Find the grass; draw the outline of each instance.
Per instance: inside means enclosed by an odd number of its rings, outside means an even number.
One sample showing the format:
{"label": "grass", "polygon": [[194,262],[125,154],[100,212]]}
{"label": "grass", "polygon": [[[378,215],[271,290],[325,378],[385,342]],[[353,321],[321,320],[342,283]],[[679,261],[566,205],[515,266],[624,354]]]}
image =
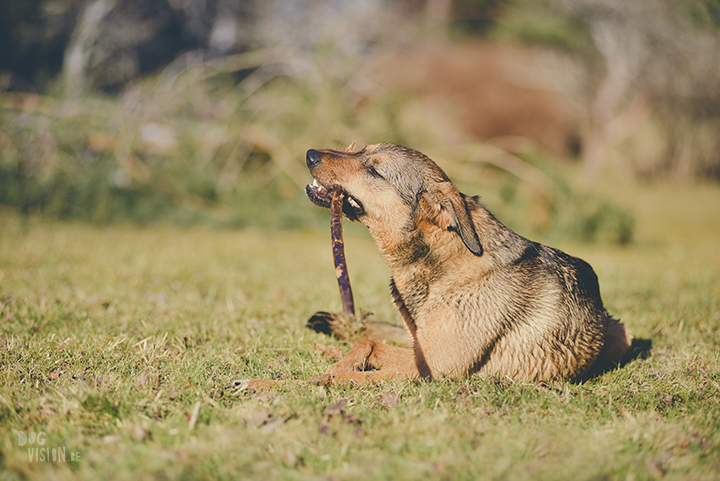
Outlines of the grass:
{"label": "grass", "polygon": [[[304,322],[314,310],[341,310],[332,267],[329,232],[229,230],[164,226],[141,227],[114,225],[105,228],[19,217],[12,211],[0,212],[0,479],[572,479],[576,480],[717,479],[720,475],[720,319],[720,190],[716,187],[638,186],[613,196],[637,213],[636,240],[626,247],[563,244],[558,246],[589,261],[597,270],[607,308],[625,322],[640,340],[633,361],[584,383],[555,382],[530,384],[485,380],[386,383],[377,388],[300,386],[259,394],[235,391],[233,381],[244,377],[293,378],[321,374],[330,363],[311,347],[317,342],[347,347],[304,328]],[[348,263],[358,306],[398,323],[387,293],[388,273],[368,235],[354,226],[347,231]],[[65,453],[65,462],[30,460],[29,447]],[[43,443],[19,445],[18,433],[44,433]]]}

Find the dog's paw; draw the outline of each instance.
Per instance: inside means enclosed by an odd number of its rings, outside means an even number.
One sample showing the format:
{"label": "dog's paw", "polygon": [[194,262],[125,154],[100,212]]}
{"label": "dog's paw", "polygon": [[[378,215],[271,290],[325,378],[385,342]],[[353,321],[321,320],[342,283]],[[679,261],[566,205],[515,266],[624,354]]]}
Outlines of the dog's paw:
{"label": "dog's paw", "polygon": [[326,385],[328,385],[332,384],[332,382],[333,376],[325,374],[325,375],[318,376],[307,379],[307,383]]}
{"label": "dog's paw", "polygon": [[281,383],[282,381],[269,380],[247,379],[242,379],[233,381],[233,385],[236,392],[253,391],[265,391],[271,389]]}
{"label": "dog's paw", "polygon": [[372,313],[364,313],[358,317],[339,314],[335,314],[323,311],[318,311],[310,317],[305,326],[316,332],[335,337],[340,340],[345,341],[356,341],[362,338],[367,327],[366,319]]}
{"label": "dog's paw", "polygon": [[329,336],[333,335],[333,327],[338,321],[338,315],[323,311],[318,311],[310,317],[310,318],[307,322],[306,327],[315,331]]}
{"label": "dog's paw", "polygon": [[324,376],[329,379],[325,384],[332,385],[339,385],[352,384],[358,386],[364,385],[377,386],[383,381],[382,376],[376,371],[343,371],[330,376]]}
{"label": "dog's paw", "polygon": [[317,343],[313,347],[321,352],[322,352],[324,356],[332,359],[336,361],[340,361],[344,355],[339,349],[333,346],[327,346]]}

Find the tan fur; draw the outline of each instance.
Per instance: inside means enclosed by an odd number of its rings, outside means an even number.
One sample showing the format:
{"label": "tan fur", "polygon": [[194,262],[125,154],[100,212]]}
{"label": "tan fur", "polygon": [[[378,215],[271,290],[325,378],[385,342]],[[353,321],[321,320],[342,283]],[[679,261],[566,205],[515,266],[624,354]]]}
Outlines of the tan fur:
{"label": "tan fur", "polygon": [[[341,189],[363,207],[359,214],[348,205],[345,213],[366,225],[392,272],[391,296],[402,317],[413,347],[409,348],[394,347],[366,337],[319,380],[338,382],[373,382],[397,376],[408,378],[462,377],[476,373],[527,381],[580,378],[597,362],[616,363],[629,348],[632,337],[624,326],[607,313],[601,300],[596,276],[589,264],[560,251],[524,239],[499,222],[476,199],[462,195],[434,162],[420,152],[386,143],[370,145],[355,153],[351,147],[344,152],[330,150],[308,151],[308,165],[314,179],[328,190]],[[313,201],[324,206],[322,201],[313,198],[310,186],[308,194]]]}

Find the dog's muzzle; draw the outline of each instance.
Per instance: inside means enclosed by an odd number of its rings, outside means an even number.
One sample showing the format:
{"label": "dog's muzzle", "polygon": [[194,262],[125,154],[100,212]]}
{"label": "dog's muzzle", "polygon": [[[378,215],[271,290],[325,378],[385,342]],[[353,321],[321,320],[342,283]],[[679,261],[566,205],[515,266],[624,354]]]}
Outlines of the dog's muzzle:
{"label": "dog's muzzle", "polygon": [[[310,201],[321,207],[330,208],[334,190],[342,190],[345,194],[345,200],[343,203],[343,213],[351,220],[357,220],[359,216],[365,214],[365,210],[360,202],[351,196],[343,189],[339,186],[327,186],[323,185],[314,179],[312,184],[306,186],[306,194]],[[321,163],[321,153],[314,149],[307,150],[306,160],[306,164],[311,171]]]}

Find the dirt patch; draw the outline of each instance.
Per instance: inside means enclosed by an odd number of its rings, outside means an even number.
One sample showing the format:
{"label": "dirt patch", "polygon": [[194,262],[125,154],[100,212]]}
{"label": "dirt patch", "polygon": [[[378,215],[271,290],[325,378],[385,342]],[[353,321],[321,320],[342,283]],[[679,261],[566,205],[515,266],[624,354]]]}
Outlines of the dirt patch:
{"label": "dirt patch", "polygon": [[370,73],[372,80],[389,90],[412,92],[437,105],[443,105],[444,114],[449,115],[465,133],[483,139],[507,136],[517,136],[529,139],[547,151],[559,157],[568,157],[578,152],[580,134],[579,123],[581,111],[575,102],[552,86],[553,76],[541,53],[535,50],[493,45],[483,42],[474,42],[460,45],[448,44],[426,45],[404,49],[387,56]]}

